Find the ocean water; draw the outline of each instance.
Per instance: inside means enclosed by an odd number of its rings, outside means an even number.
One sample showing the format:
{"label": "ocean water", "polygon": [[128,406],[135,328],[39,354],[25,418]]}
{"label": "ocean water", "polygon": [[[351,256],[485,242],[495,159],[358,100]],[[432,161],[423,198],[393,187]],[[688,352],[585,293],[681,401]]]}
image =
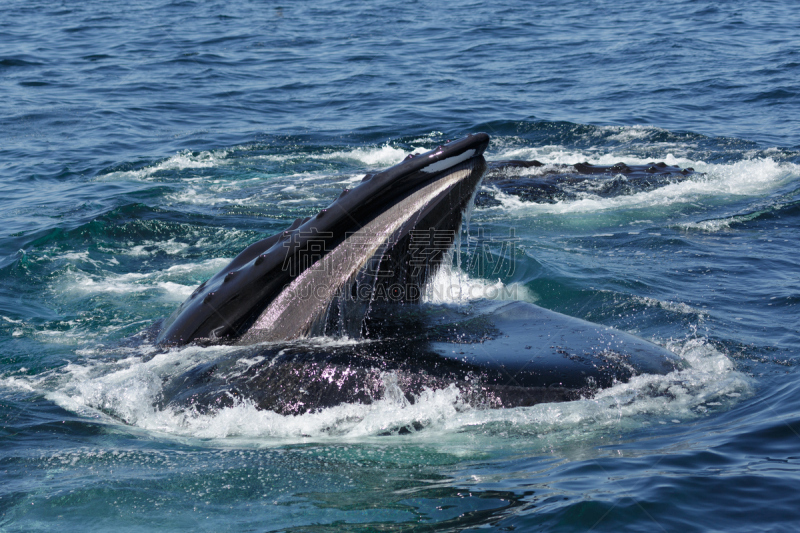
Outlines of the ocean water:
{"label": "ocean water", "polygon": [[[794,531],[800,523],[800,144],[800,17],[794,2],[629,1],[370,2],[305,1],[296,3],[135,0],[124,2],[53,2],[5,0],[0,24],[0,531],[675,531]],[[463,257],[477,235],[516,235],[515,268],[495,277],[466,271],[463,262],[443,271],[436,283],[460,287],[432,304],[464,307],[492,287],[549,309],[634,333],[681,354],[688,368],[663,377],[641,376],[576,402],[501,410],[472,409],[454,389],[427,391],[413,405],[391,395],[374,405],[346,405],[293,418],[256,410],[246,402],[208,414],[157,407],[164,380],[227,349],[190,346],[163,352],[146,342],[146,331],[246,245],[328,205],[341,189],[407,155],[478,130],[492,135],[487,159],[537,159],[546,164],[662,161],[698,171],[687,180],[653,190],[608,198],[586,192],[574,199],[540,205],[494,191],[498,205],[474,208],[462,238]],[[385,434],[399,427],[414,427],[409,434]],[[310,343],[351,342],[321,338]]]}

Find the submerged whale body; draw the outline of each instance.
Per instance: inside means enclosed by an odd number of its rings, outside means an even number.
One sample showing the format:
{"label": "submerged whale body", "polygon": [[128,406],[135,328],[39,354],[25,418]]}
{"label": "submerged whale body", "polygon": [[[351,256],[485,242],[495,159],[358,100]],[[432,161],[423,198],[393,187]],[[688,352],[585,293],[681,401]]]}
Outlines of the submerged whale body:
{"label": "submerged whale body", "polygon": [[535,160],[531,161],[512,160],[490,162],[484,180],[485,187],[480,191],[475,200],[477,206],[496,206],[502,203],[494,197],[497,191],[514,196],[528,202],[552,204],[561,201],[572,201],[588,196],[605,198],[650,191],[674,183],[678,183],[695,174],[694,168],[682,168],[661,162],[652,162],[640,165],[629,165],[621,162],[611,165],[595,165],[586,163],[547,165]]}
{"label": "submerged whale body", "polygon": [[[509,407],[575,399],[642,373],[667,374],[683,365],[675,354],[629,334],[521,302],[479,301],[466,308],[420,303],[424,287],[446,259],[461,225],[462,217],[488,168],[483,156],[490,138],[482,132],[444,145],[423,154],[408,156],[404,161],[380,173],[366,175],[360,185],[347,191],[316,216],[297,220],[287,230],[248,246],[225,268],[201,286],[165,321],[156,341],[166,347],[191,343],[238,345],[213,361],[206,361],[165,384],[161,404],[202,410],[224,407],[243,400],[282,414],[299,414],[345,403],[369,403],[390,396],[412,402],[426,389],[457,388],[464,399],[475,406]],[[506,168],[522,167],[525,162],[504,162]],[[341,336],[349,342],[331,341]]]}

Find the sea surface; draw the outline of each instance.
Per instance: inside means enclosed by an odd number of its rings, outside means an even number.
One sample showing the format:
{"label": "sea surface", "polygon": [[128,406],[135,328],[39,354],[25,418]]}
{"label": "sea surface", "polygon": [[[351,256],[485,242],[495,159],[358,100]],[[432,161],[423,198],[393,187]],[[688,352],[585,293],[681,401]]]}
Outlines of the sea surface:
{"label": "sea surface", "polygon": [[[797,531],[800,517],[800,12],[791,0],[711,1],[680,0],[419,2],[145,0],[62,2],[4,0],[0,22],[0,531],[747,531]],[[192,346],[162,351],[147,341],[148,330],[247,245],[323,208],[361,177],[446,141],[480,130],[492,136],[486,159],[536,159],[546,164],[662,161],[697,171],[689,179],[646,191],[605,198],[588,192],[554,203],[534,203],[495,191],[496,204],[472,210],[456,259],[466,256],[476,235],[515,235],[514,269],[481,277],[457,264],[443,271],[437,282],[460,287],[430,305],[469,306],[489,286],[549,309],[634,333],[682,355],[688,367],[665,377],[641,376],[580,401],[501,410],[470,408],[454,389],[427,391],[412,404],[391,397],[371,405],[351,404],[296,417],[258,411],[246,402],[206,413],[158,407],[163,382],[189,365],[213,359],[226,348]],[[304,342],[335,343],[349,340],[321,338]]]}

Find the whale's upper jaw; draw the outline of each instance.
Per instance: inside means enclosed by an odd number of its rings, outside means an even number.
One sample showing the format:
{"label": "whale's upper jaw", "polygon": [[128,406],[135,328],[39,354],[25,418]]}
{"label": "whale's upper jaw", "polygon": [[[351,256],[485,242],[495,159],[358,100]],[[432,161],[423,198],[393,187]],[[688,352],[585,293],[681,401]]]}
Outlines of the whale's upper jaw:
{"label": "whale's upper jaw", "polygon": [[[289,305],[285,294],[283,303],[270,307],[290,285],[296,288],[300,280],[307,284],[319,283],[319,275],[303,277],[303,273],[345,244],[349,254],[337,254],[337,261],[348,261],[344,266],[332,261],[331,266],[337,268],[332,284],[352,283],[360,268],[371,262],[389,260],[394,267],[402,269],[395,273],[406,282],[423,283],[441,261],[440,255],[426,264],[422,276],[410,275],[408,258],[409,236],[414,232],[447,230],[454,233],[460,226],[462,213],[472,197],[487,166],[482,156],[489,142],[488,134],[478,133],[444,145],[425,153],[407,157],[404,161],[379,173],[365,176],[361,184],[351,190],[346,190],[330,205],[315,216],[297,220],[286,230],[249,246],[221,271],[198,287],[165,323],[157,341],[161,344],[180,345],[195,341],[216,342],[234,342],[242,339],[255,324],[261,333],[251,340],[284,340],[304,335],[319,317],[320,307],[330,303],[323,300],[336,292],[331,290],[304,306],[297,303]],[[359,247],[350,237],[360,232],[381,242]],[[284,315],[283,326],[270,328],[269,320],[278,320]],[[286,323],[299,324],[287,328]]]}

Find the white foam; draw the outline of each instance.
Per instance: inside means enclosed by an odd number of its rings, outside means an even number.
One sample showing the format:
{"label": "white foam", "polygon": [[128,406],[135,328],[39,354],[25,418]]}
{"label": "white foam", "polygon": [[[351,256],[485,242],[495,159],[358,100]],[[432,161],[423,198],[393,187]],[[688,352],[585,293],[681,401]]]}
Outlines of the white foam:
{"label": "white foam", "polygon": [[166,241],[141,241],[141,244],[122,248],[119,253],[134,256],[143,256],[152,255],[158,253],[165,253],[169,255],[176,255],[181,253],[191,246],[187,243],[177,241],[173,238]]}
{"label": "white foam", "polygon": [[138,427],[173,435],[208,439],[253,438],[270,440],[282,443],[312,440],[353,439],[375,436],[387,431],[414,424],[443,423],[445,419],[456,414],[461,403],[457,389],[452,387],[439,391],[425,391],[415,403],[411,404],[402,396],[387,394],[386,398],[371,404],[343,404],[317,412],[294,416],[285,416],[269,411],[258,410],[251,402],[244,401],[207,415],[201,415],[194,411],[176,411],[170,410],[136,413]]}
{"label": "white foam", "polygon": [[117,296],[154,290],[158,291],[162,300],[180,302],[189,296],[196,286],[196,282],[192,280],[190,284],[180,283],[190,276],[201,277],[210,277],[229,262],[227,258],[216,258],[200,262],[175,265],[164,270],[141,273],[116,274],[106,271],[95,274],[78,271],[69,271],[55,283],[53,290],[62,296],[81,297],[96,294],[105,294]]}
{"label": "white foam", "polygon": [[423,290],[422,301],[426,303],[441,304],[460,304],[478,300],[514,301],[519,300],[534,303],[538,298],[522,284],[514,283],[506,285],[500,280],[490,280],[478,278],[473,278],[456,266],[451,265],[449,261],[445,261]]}
{"label": "white foam", "polygon": [[119,264],[114,258],[100,260],[91,258],[88,251],[83,252],[68,252],[50,257],[46,256],[43,258],[56,261],[63,261],[74,264],[78,264],[85,263],[97,268],[101,268],[107,265]]}
{"label": "white foam", "polygon": [[247,203],[247,199],[239,199],[225,198],[222,194],[228,190],[228,188],[223,192],[220,187],[215,187],[207,189],[203,189],[199,187],[188,187],[177,192],[165,195],[166,205],[175,204],[206,205],[208,206],[236,204],[243,205]]}
{"label": "white foam", "polygon": [[709,316],[707,312],[702,310],[696,309],[684,303],[680,302],[663,301],[648,297],[639,297],[637,296],[633,299],[649,307],[657,307],[677,314],[694,315],[701,317]]}
{"label": "white foam", "polygon": [[370,167],[386,166],[390,166],[402,161],[407,154],[403,149],[393,147],[387,143],[381,147],[361,148],[356,148],[351,150],[341,151],[337,151],[325,154],[314,155],[315,158],[329,160],[354,160]]}
{"label": "white foam", "polygon": [[435,130],[423,136],[410,141],[413,144],[422,144],[427,143],[434,142],[438,139],[441,139],[444,134],[441,132]]}
{"label": "white foam", "polygon": [[696,230],[708,233],[714,233],[728,228],[733,224],[744,221],[746,217],[739,217],[735,216],[729,218],[709,220],[697,222],[690,222],[677,224],[676,227],[688,230]]}
{"label": "white foam", "polygon": [[602,136],[609,140],[613,140],[621,142],[626,142],[651,139],[654,135],[666,133],[669,131],[652,126],[638,125],[632,126],[604,126],[598,127],[594,135],[597,136]]}
{"label": "white foam", "polygon": [[178,170],[202,168],[211,168],[220,166],[228,155],[228,151],[224,150],[220,150],[202,151],[195,154],[187,149],[153,165],[140,169],[128,171],[118,171],[99,176],[98,180],[122,179],[135,180],[148,180],[152,179],[154,175],[161,171],[168,170]]}

